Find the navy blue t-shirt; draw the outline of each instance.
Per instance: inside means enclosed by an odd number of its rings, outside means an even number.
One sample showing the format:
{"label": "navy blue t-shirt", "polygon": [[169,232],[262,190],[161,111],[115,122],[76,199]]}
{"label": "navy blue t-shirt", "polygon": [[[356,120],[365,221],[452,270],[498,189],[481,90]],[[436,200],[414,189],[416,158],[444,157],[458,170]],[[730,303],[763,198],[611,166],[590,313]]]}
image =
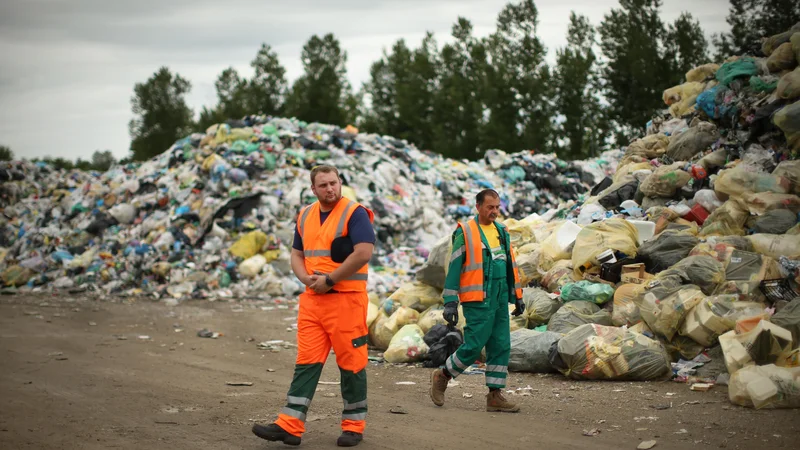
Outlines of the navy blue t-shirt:
{"label": "navy blue t-shirt", "polygon": [[[366,243],[375,244],[375,234],[367,212],[363,207],[358,207],[351,216],[348,222],[348,234],[354,246],[361,243]],[[294,239],[292,247],[297,250],[302,251],[304,250],[302,239],[299,232],[296,224]],[[330,214],[330,212],[320,212],[320,224],[323,224]]]}

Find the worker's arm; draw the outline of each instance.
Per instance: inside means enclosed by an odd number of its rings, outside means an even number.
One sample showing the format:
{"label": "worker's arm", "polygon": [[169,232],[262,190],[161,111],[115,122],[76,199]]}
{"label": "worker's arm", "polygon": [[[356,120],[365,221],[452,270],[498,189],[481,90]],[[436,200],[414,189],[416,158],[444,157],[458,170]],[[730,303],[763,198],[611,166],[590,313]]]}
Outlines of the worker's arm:
{"label": "worker's arm", "polygon": [[460,278],[461,272],[466,256],[466,248],[464,235],[462,229],[458,228],[453,239],[453,243],[443,294],[444,303],[458,302],[458,294],[460,287]]}
{"label": "worker's arm", "polygon": [[291,266],[293,271],[296,276],[304,285],[309,286],[313,283],[315,277],[310,276],[307,271],[305,266],[304,257],[304,251],[293,248],[291,254]]}
{"label": "worker's arm", "polygon": [[333,282],[337,283],[340,281],[346,280],[357,272],[370,261],[374,248],[374,244],[368,243],[361,243],[354,245],[354,252],[347,257],[343,263],[329,275]]}

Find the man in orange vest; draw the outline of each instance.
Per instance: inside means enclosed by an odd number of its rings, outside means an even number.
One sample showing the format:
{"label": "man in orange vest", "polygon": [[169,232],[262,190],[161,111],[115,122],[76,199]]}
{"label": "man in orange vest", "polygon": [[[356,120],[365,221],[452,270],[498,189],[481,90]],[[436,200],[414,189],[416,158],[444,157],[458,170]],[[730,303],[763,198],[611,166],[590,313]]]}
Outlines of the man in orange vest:
{"label": "man in orange vest", "polygon": [[510,349],[510,325],[508,305],[515,304],[513,315],[517,316],[523,313],[522,289],[515,257],[505,225],[496,221],[500,208],[500,198],[496,191],[487,189],[480,192],[476,198],[477,216],[465,223],[460,223],[453,235],[453,246],[443,296],[445,304],[444,318],[452,327],[458,323],[458,306],[460,301],[466,321],[463,344],[447,360],[444,369],[437,369],[432,374],[430,396],[436,406],[444,405],[444,395],[449,380],[459,375],[478,359],[484,346],[487,352],[485,379],[489,392],[487,396],[487,411],[500,412],[519,412],[519,407],[505,398],[501,390],[506,387]]}
{"label": "man in orange vest", "polygon": [[298,347],[294,377],[288,392],[287,403],[274,423],[267,425],[254,424],[252,432],[261,438],[290,445],[299,445],[305,429],[305,419],[323,368],[332,346],[341,375],[341,393],[344,403],[341,425],[343,431],[337,442],[337,446],[354,447],[363,439],[367,409],[367,390],[366,367],[368,362],[367,345],[368,329],[366,323],[368,303],[367,289],[368,263],[372,255],[375,237],[372,225],[374,215],[371,211],[358,203],[342,197],[342,187],[337,168],[323,165],[311,170],[312,191],[319,201],[302,209],[298,216],[291,260],[293,272],[308,288],[300,295],[297,333]]}

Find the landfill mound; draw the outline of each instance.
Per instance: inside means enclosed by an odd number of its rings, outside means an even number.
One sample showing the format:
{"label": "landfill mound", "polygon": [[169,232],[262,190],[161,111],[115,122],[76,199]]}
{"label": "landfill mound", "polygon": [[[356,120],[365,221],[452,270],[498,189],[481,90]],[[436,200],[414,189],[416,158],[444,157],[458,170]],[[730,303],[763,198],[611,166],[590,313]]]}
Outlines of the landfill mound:
{"label": "landfill mound", "polygon": [[[505,220],[516,249],[527,313],[511,319],[513,370],[548,372],[557,370],[570,379],[651,380],[664,377],[691,384],[692,390],[706,390],[728,382],[731,403],[757,408],[799,407],[800,403],[800,223],[800,23],[787,32],[765,39],[761,56],[732,57],[718,64],[706,64],[688,71],[685,84],[666,89],[662,95],[666,108],[648,123],[646,135],[627,146],[615,172],[596,184],[585,201],[559,205],[543,214]],[[409,298],[408,292],[428,292],[420,282],[440,293],[448,259],[447,239],[435,245],[428,263],[414,282],[400,288],[406,295],[382,303],[371,329],[372,338],[398,331],[398,327],[412,322],[404,309],[417,308],[423,317],[432,317],[441,307]],[[524,334],[526,328],[559,335]],[[372,340],[380,349],[381,339]]]}
{"label": "landfill mound", "polygon": [[416,148],[413,144],[388,137],[360,133],[352,126],[344,128],[289,119],[253,117],[218,125],[180,140],[162,154],[147,162],[114,167],[104,173],[57,170],[45,163],[33,164],[23,161],[6,164],[0,174],[0,206],[4,207],[0,235],[1,276],[4,286],[19,291],[93,291],[104,295],[168,297],[173,303],[188,298],[252,298],[296,295],[303,287],[291,272],[290,253],[296,217],[301,207],[316,200],[310,189],[309,170],[320,163],[335,165],[342,173],[344,195],[363,203],[375,212],[376,254],[370,264],[369,292],[382,295],[391,293],[421,267],[437,239],[450,233],[458,219],[473,214],[474,196],[481,188],[494,188],[501,192],[505,215],[519,218],[579,199],[595,183],[614,171],[622,152],[609,152],[593,160],[569,162],[528,151],[512,154],[490,150],[480,162],[455,161]]}

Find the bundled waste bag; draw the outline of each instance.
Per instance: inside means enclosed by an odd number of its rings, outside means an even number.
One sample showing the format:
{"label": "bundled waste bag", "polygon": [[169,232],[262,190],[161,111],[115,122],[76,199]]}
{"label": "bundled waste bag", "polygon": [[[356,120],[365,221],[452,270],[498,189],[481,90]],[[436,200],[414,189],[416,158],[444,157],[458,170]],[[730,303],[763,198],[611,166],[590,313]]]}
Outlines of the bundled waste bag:
{"label": "bundled waste bag", "polygon": [[734,329],[720,336],[719,340],[724,356],[725,363],[729,373],[733,374],[741,368],[751,365],[765,365],[784,361],[792,349],[792,335],[790,331],[765,320],[760,320],[753,329],[739,334]]}
{"label": "bundled waste bag", "polygon": [[443,303],[441,294],[442,290],[438,288],[419,282],[411,282],[403,285],[390,296],[389,299],[401,305],[415,310],[422,313],[432,306]]}
{"label": "bundled waste bag", "polygon": [[772,234],[780,235],[785,233],[797,224],[797,214],[789,210],[780,209],[767,212],[756,220],[753,230],[755,233]]}
{"label": "bundled waste bag", "polygon": [[667,230],[643,244],[638,250],[638,259],[644,263],[648,273],[656,274],[671,267],[688,256],[692,249],[699,243],[699,239],[694,236],[680,232]]}
{"label": "bundled waste bag", "polygon": [[551,331],[559,333],[567,333],[580,326],[586,324],[599,324],[608,326],[612,325],[611,316],[607,311],[601,309],[594,303],[583,301],[574,301],[566,304],[559,309],[552,317],[547,327],[547,331]]}
{"label": "bundled waste bag", "polygon": [[417,323],[420,327],[424,333],[426,333],[437,324],[446,325],[446,322],[443,317],[443,306],[437,305],[431,307],[420,315],[419,319]]}
{"label": "bundled waste bag", "polygon": [[614,294],[614,298],[612,314],[612,321],[615,326],[632,326],[642,322],[641,315],[639,306],[636,302],[640,294],[646,287],[644,284],[623,284],[617,288]]}
{"label": "bundled waste bag", "polygon": [[606,284],[600,283],[595,283],[585,280],[575,283],[568,284],[561,289],[561,298],[563,302],[578,301],[586,301],[594,303],[598,305],[602,305],[612,299],[614,294],[614,288]]}
{"label": "bundled waste bag", "polygon": [[551,349],[550,358],[552,365],[567,377],[578,380],[650,381],[669,378],[672,373],[670,360],[662,344],[641,334],[621,328],[590,324],[585,324],[562,337]]}
{"label": "bundled waste bag", "polygon": [[437,324],[428,331],[424,337],[424,341],[429,348],[426,359],[422,365],[429,368],[433,367],[437,368],[445,364],[447,358],[454,353],[463,342],[463,336],[459,330],[455,329],[451,329],[444,325]]}
{"label": "bundled waste bag", "polygon": [[664,285],[669,286],[677,286],[685,284],[690,284],[699,286],[705,295],[712,295],[719,285],[725,281],[725,267],[721,262],[710,256],[701,255],[699,256],[690,256],[680,261],[668,269],[658,274],[655,279]]}
{"label": "bundled waste bag", "polygon": [[702,301],[706,297],[698,287],[691,285],[685,286],[681,285],[669,287],[664,285],[659,285],[642,292],[637,302],[641,312],[642,319],[656,335],[671,341],[680,328],[689,311]]}
{"label": "bundled waste bag", "polygon": [[597,222],[583,228],[577,235],[572,254],[572,261],[576,279],[582,279],[582,273],[587,267],[598,266],[597,256],[608,250],[618,251],[627,256],[632,257],[636,255],[638,244],[638,230],[629,222],[622,219],[609,219],[602,222]]}
{"label": "bundled waste bag", "polygon": [[521,372],[546,373],[557,372],[550,363],[548,356],[551,346],[561,338],[561,334],[548,331],[542,332],[525,329],[521,329],[511,333],[511,346],[510,357],[508,366],[510,371]]}
{"label": "bundled waste bag", "polygon": [[424,334],[420,327],[414,323],[410,325],[406,325],[396,333],[390,342],[388,348],[384,353],[385,360],[390,363],[406,363],[419,361],[426,355],[429,349],[423,338]]}
{"label": "bundled waste bag", "polygon": [[711,347],[716,344],[719,336],[733,329],[738,320],[756,316],[764,317],[764,305],[754,302],[741,302],[738,295],[721,295],[702,299],[699,304],[690,311],[680,329],[680,334],[691,338],[698,343],[706,347]]}
{"label": "bundled waste bag", "polygon": [[544,290],[537,288],[523,288],[523,301],[525,304],[525,310],[523,314],[527,319],[528,327],[533,328],[548,323],[557,310],[562,306],[562,302],[557,297],[553,297]]}
{"label": "bundled waste bag", "polygon": [[415,274],[416,281],[424,283],[437,288],[441,291],[444,289],[445,279],[449,261],[448,261],[452,245],[452,241],[450,236],[445,236],[437,242],[431,251],[426,261],[420,269]]}
{"label": "bundled waste bag", "polygon": [[770,320],[773,323],[791,332],[792,336],[792,348],[796,348],[800,347],[800,298],[795,298],[782,309],[773,315]]}
{"label": "bundled waste bag", "polygon": [[800,408],[800,367],[779,367],[773,364],[759,366],[748,366],[736,372],[731,376],[728,386],[728,392],[731,403],[742,406],[758,409],[767,408]]}
{"label": "bundled waste bag", "polygon": [[696,155],[708,149],[710,145],[717,141],[720,137],[716,126],[709,122],[702,122],[702,121],[690,127],[690,129],[674,138],[670,142],[666,154],[675,161],[689,161]]}

